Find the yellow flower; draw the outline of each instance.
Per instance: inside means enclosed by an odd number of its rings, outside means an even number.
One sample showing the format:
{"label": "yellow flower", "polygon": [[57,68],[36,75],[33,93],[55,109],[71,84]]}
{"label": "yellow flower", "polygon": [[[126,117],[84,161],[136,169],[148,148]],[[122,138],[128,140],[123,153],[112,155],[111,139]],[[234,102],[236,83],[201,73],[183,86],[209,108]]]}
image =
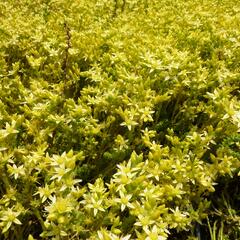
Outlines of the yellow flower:
{"label": "yellow flower", "polygon": [[13,211],[11,208],[6,209],[8,210],[2,212],[3,217],[1,217],[1,225],[3,228],[2,233],[3,233],[7,232],[9,228],[10,228],[13,223],[20,225],[22,224],[17,217],[20,215],[20,212]]}
{"label": "yellow flower", "polygon": [[119,192],[120,196],[120,198],[115,199],[116,202],[121,204],[121,211],[125,211],[124,210],[126,207],[133,208],[135,207],[130,203],[130,198],[131,200],[132,196],[131,194],[126,195],[123,193],[124,192],[120,190]]}

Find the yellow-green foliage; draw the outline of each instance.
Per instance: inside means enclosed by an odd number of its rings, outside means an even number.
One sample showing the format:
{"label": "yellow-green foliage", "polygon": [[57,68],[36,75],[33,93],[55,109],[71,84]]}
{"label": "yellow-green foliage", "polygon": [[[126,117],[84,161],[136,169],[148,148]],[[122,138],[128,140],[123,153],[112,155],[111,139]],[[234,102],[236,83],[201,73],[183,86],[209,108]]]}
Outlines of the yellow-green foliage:
{"label": "yellow-green foliage", "polygon": [[1,0],[0,5],[0,231],[0,239],[97,239],[102,240],[123,239],[161,240],[166,239],[205,239],[221,233],[221,239],[240,240],[239,189],[237,185],[239,180],[240,156],[239,150],[240,114],[239,88],[240,76],[240,5],[238,0],[175,0]]}

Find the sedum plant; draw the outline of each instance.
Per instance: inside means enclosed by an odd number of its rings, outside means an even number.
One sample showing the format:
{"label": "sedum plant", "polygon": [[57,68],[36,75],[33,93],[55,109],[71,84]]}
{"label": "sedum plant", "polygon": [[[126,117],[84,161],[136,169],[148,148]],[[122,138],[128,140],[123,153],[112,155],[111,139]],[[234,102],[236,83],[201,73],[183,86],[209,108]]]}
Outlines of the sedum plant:
{"label": "sedum plant", "polygon": [[240,7],[238,1],[232,0],[213,1],[205,0],[198,3],[193,1],[121,0],[101,1],[67,0],[18,0],[3,0],[0,4],[0,195],[0,239],[96,239],[103,240],[120,239],[124,240],[135,239],[161,240],[168,239],[212,239],[240,239],[238,202],[240,195],[238,185],[240,172],[239,149],[240,116],[239,89],[239,41],[239,15]]}

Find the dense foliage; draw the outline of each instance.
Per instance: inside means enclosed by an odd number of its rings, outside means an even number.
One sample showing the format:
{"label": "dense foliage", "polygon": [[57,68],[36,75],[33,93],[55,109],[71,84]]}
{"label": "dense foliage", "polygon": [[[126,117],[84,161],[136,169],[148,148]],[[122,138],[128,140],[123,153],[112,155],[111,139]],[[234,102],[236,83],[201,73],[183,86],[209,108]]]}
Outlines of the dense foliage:
{"label": "dense foliage", "polygon": [[151,240],[176,239],[201,240],[206,239],[233,240],[240,239],[239,177],[240,159],[240,5],[238,0],[161,0],[0,0],[0,231],[0,239],[97,239],[101,240],[116,239],[146,239]]}

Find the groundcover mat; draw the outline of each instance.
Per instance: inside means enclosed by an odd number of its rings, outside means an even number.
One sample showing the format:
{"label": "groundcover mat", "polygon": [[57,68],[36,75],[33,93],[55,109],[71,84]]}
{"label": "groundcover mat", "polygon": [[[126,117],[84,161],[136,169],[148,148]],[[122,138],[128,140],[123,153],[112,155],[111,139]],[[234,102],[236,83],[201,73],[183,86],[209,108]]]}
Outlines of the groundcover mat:
{"label": "groundcover mat", "polygon": [[40,239],[71,240],[79,239],[100,240],[236,240],[240,239],[240,192],[239,188],[240,160],[240,2],[235,0],[72,0],[0,0],[0,240]]}

